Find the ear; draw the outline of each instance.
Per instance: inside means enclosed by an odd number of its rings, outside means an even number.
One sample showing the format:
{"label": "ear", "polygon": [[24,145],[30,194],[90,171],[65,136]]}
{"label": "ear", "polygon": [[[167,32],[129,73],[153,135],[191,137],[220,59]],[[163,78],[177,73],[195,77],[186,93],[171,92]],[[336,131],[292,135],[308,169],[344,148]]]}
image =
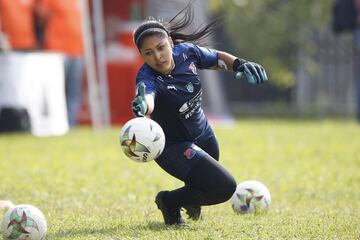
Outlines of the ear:
{"label": "ear", "polygon": [[169,35],[168,40],[169,42],[171,47],[173,48],[174,46],[174,44],[172,39]]}

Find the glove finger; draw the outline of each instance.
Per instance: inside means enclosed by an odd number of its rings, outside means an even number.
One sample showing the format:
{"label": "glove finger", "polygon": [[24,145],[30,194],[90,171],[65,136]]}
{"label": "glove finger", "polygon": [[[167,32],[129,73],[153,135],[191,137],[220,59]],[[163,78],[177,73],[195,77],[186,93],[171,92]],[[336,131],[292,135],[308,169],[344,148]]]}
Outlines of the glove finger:
{"label": "glove finger", "polygon": [[133,105],[132,107],[132,111],[135,113],[140,111],[140,107],[137,105]]}
{"label": "glove finger", "polygon": [[257,64],[257,68],[256,68],[258,71],[260,78],[260,83],[264,83],[262,82],[267,81],[267,78],[265,70],[262,66],[258,65]]}
{"label": "glove finger", "polygon": [[142,81],[139,86],[139,96],[143,97],[144,99],[145,95],[145,89],[146,87],[144,83]]}
{"label": "glove finger", "polygon": [[250,75],[247,74],[247,76],[246,74],[248,82],[253,84],[257,83],[257,81],[253,75],[252,74]]}
{"label": "glove finger", "polygon": [[246,76],[248,82],[254,84],[256,83],[256,80],[253,74],[250,70],[246,64],[244,67],[244,72]]}
{"label": "glove finger", "polygon": [[256,80],[257,84],[258,83],[261,81],[261,77],[259,73],[260,71],[260,70],[257,64],[255,63],[251,64],[249,64],[249,69],[251,72],[253,76]]}
{"label": "glove finger", "polygon": [[133,107],[134,107],[138,106],[140,101],[139,100],[139,97],[135,97],[137,98],[133,99],[132,104],[131,102],[132,106]]}
{"label": "glove finger", "polygon": [[132,102],[132,108],[135,115],[140,116],[145,116],[148,107],[146,102],[145,97],[139,96],[137,96]]}
{"label": "glove finger", "polygon": [[138,117],[144,117],[144,114],[140,111],[139,111],[134,114]]}
{"label": "glove finger", "polygon": [[259,66],[258,68],[256,68],[258,71],[259,78],[257,82],[259,85],[259,83],[263,83],[265,81],[265,77],[263,73],[263,72]]}
{"label": "glove finger", "polygon": [[132,110],[134,114],[138,117],[143,117],[144,116],[141,111],[141,108],[139,106],[135,105],[136,106],[132,106]]}
{"label": "glove finger", "polygon": [[268,79],[268,77],[264,68],[262,66],[261,71],[262,69],[262,73],[264,77],[264,81],[267,81]]}
{"label": "glove finger", "polygon": [[139,86],[141,85],[138,85],[140,84],[136,85],[135,94],[136,97],[139,96]]}
{"label": "glove finger", "polygon": [[240,79],[243,77],[243,72],[236,72],[235,77],[235,78],[239,80]]}

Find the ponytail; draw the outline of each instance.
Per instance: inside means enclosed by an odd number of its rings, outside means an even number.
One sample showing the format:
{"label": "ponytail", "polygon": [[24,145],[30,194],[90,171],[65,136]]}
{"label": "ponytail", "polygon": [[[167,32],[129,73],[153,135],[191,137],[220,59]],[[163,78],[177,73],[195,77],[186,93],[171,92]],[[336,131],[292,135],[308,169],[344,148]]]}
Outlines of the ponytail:
{"label": "ponytail", "polygon": [[209,23],[197,28],[189,33],[184,33],[189,27],[193,22],[194,16],[192,5],[194,1],[191,1],[168,22],[167,23],[151,18],[143,23],[134,30],[133,36],[136,46],[140,49],[142,45],[144,38],[150,36],[157,35],[165,37],[170,37],[175,45],[186,42],[192,42],[199,45],[203,45],[207,44],[206,39],[215,32],[216,29],[221,23],[220,19],[215,19],[209,22]]}
{"label": "ponytail", "polygon": [[206,44],[206,39],[213,34],[218,26],[221,25],[221,21],[218,18],[211,21],[209,23],[197,28],[188,34],[182,32],[185,30],[193,23],[194,17],[194,13],[191,5],[192,5],[194,1],[190,2],[169,21],[168,25],[169,33],[175,45],[180,43],[187,42],[193,42],[199,45],[203,45]]}

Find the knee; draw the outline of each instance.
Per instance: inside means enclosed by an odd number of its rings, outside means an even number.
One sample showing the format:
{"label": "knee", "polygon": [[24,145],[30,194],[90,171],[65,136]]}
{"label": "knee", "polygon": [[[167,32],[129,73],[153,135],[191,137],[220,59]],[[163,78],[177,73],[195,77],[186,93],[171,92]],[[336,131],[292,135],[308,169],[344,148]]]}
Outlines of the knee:
{"label": "knee", "polygon": [[226,201],[230,199],[236,190],[237,185],[235,179],[231,177],[232,178],[228,178],[225,180],[220,184],[215,187],[213,187],[212,191],[208,194],[212,196],[210,198],[214,199],[216,202],[217,203],[221,203]]}
{"label": "knee", "polygon": [[235,179],[233,178],[229,178],[226,183],[223,187],[222,190],[223,202],[224,202],[230,199],[236,190],[237,185]]}

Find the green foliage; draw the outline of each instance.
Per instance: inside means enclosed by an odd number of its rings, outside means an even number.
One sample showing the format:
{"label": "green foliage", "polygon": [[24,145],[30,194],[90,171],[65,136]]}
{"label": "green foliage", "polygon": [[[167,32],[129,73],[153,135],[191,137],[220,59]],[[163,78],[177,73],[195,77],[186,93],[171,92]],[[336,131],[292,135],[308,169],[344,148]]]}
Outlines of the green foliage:
{"label": "green foliage", "polygon": [[237,53],[240,57],[261,63],[265,66],[272,83],[282,88],[287,88],[292,86],[295,81],[294,73],[298,62],[298,55],[300,51],[309,52],[313,51],[312,33],[323,30],[330,22],[332,0],[312,1],[314,0],[297,0],[293,1],[285,0],[237,0],[229,1],[209,0],[210,6],[216,16],[225,16],[226,22],[226,29],[228,34]]}
{"label": "green foliage", "polygon": [[221,149],[221,161],[231,172],[239,182],[250,179],[260,180],[267,185],[272,195],[272,203],[267,213],[258,215],[238,215],[233,212],[229,203],[204,208],[203,220],[198,222],[188,221],[188,228],[166,227],[162,222],[161,214],[154,204],[154,197],[159,190],[181,187],[182,183],[162,171],[155,162],[140,164],[127,159],[120,149],[118,139],[119,128],[94,133],[91,129],[77,129],[62,137],[36,138],[29,135],[0,135],[0,199],[8,199],[16,204],[25,203],[34,205],[42,210],[47,219],[49,229],[48,240],[136,239],[163,240],[174,239],[211,240],[236,239],[358,239],[360,235],[360,201],[360,147],[360,128],[354,121],[298,121],[249,119],[236,122],[233,127],[215,127]]}

